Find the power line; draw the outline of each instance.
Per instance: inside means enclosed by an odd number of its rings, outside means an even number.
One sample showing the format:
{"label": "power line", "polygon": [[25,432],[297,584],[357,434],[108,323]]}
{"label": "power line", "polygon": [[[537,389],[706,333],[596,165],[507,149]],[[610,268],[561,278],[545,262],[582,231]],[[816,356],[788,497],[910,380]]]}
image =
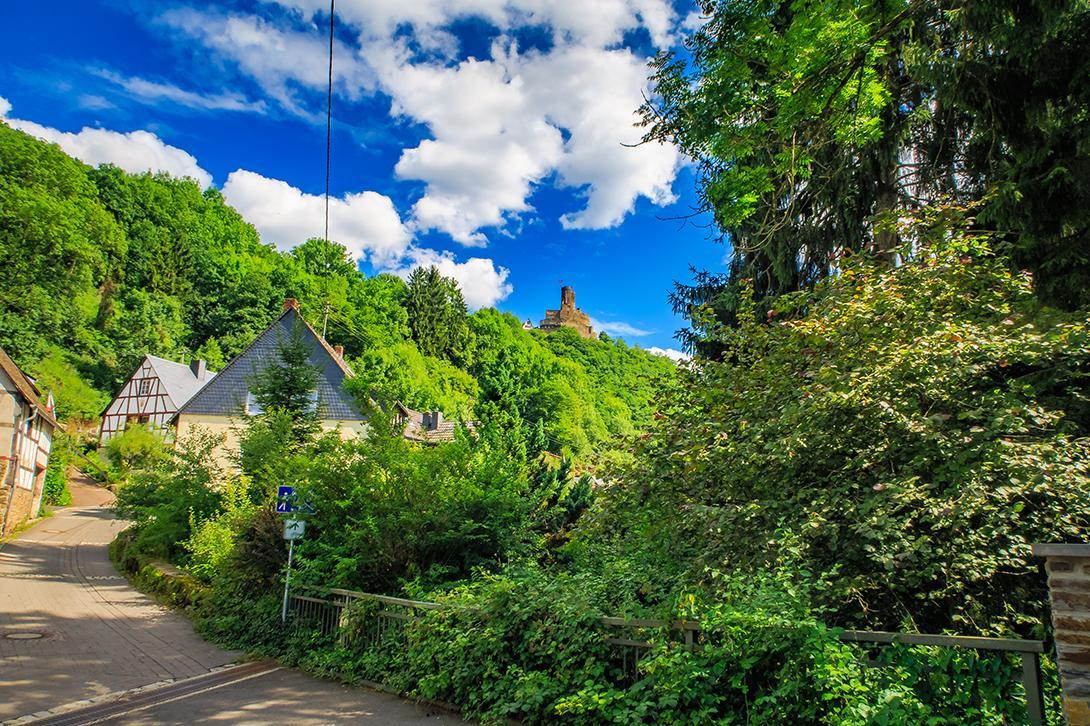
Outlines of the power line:
{"label": "power line", "polygon": [[330,7],[329,48],[327,101],[327,122],[325,192],[325,230],[324,239],[329,243],[329,196],[330,182],[331,148],[332,91],[333,73],[334,27],[334,20],[335,0],[331,0]]}

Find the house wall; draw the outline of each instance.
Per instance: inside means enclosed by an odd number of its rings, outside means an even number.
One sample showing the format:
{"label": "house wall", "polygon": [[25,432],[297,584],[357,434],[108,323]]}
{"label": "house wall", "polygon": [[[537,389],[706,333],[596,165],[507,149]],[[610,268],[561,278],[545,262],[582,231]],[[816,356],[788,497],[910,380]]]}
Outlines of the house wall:
{"label": "house wall", "polygon": [[[113,437],[124,432],[130,421],[142,416],[147,416],[147,426],[163,436],[168,436],[170,420],[176,412],[176,408],[150,362],[146,358],[141,366],[129,379],[103,414],[100,430],[100,445],[104,444]],[[148,382],[146,393],[140,394],[142,381]]]}
{"label": "house wall", "polygon": [[[176,425],[176,441],[180,441],[200,431],[207,432],[222,438],[223,442],[216,450],[216,457],[219,464],[226,467],[233,467],[239,450],[239,433],[244,424],[240,419],[215,415],[182,413],[178,417]],[[349,440],[366,434],[368,427],[367,422],[362,420],[348,421],[325,419],[321,421],[322,431],[338,431],[342,439]]]}
{"label": "house wall", "polygon": [[0,397],[0,503],[0,527],[5,535],[23,521],[37,516],[40,510],[45,474],[48,465],[53,435],[53,425],[39,416],[27,425],[27,421],[32,416],[33,410],[18,394],[6,390]]}

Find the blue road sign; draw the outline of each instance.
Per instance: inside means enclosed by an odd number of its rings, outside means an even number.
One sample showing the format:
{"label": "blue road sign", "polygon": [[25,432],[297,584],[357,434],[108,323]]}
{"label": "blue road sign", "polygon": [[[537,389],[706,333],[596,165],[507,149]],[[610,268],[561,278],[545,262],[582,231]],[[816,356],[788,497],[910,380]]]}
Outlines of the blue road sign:
{"label": "blue road sign", "polygon": [[276,512],[281,513],[290,513],[297,510],[294,504],[294,487],[290,486],[279,486],[277,494]]}

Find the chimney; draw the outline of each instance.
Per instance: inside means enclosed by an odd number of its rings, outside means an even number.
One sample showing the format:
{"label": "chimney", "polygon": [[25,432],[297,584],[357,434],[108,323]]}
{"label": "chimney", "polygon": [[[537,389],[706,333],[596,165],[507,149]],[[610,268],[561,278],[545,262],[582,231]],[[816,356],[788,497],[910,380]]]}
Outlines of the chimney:
{"label": "chimney", "polygon": [[294,298],[285,298],[283,303],[283,307],[282,312],[286,312],[290,309],[294,309],[298,311],[300,307],[298,301]]}
{"label": "chimney", "polygon": [[197,380],[202,380],[205,378],[207,371],[206,361],[203,359],[193,359],[190,363],[190,368]]}
{"label": "chimney", "polygon": [[338,357],[343,359],[344,355],[344,348],[342,345],[334,346],[334,351]]}

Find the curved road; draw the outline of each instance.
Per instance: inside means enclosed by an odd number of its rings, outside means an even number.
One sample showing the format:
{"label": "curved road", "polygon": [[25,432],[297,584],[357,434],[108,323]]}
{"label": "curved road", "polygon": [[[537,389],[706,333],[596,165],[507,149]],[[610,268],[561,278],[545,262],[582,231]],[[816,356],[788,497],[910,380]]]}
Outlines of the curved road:
{"label": "curved road", "polygon": [[[229,723],[326,723],[364,720],[369,723],[460,722],[392,696],[323,681],[272,664],[243,666],[237,678],[226,678],[218,667],[238,661],[242,655],[203,641],[183,616],[162,607],[129,586],[108,560],[107,545],[123,526],[107,507],[111,497],[100,488],[73,485],[74,506],[61,509],[0,548],[0,722],[93,698],[116,705],[112,712],[92,718],[67,717],[71,723],[192,723],[196,719]],[[155,688],[136,698],[118,693],[157,683],[183,680],[183,684],[161,686],[162,698],[157,698]]]}

